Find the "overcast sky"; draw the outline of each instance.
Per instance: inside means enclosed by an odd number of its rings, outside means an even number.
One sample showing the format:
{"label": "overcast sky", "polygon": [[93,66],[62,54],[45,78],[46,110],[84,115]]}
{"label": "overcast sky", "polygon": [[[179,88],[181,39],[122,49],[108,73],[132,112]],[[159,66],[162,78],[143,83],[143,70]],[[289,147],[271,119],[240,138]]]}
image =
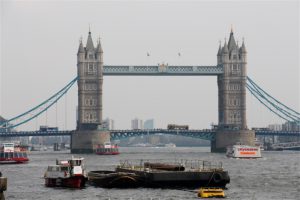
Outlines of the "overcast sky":
{"label": "overcast sky", "polygon": [[[76,56],[81,35],[85,44],[90,23],[94,43],[100,35],[104,53],[104,64],[147,65],[166,62],[170,65],[216,65],[219,40],[224,42],[224,38],[229,36],[231,24],[233,26],[235,37],[240,43],[244,36],[248,55],[248,75],[264,89],[276,98],[299,112],[300,108],[299,55],[299,1],[293,1],[178,1],[174,2],[168,1],[120,1],[116,2],[106,1],[5,1],[1,2],[1,83],[0,114],[6,118],[11,118],[37,105],[60,89],[76,76]],[[136,118],[144,119],[154,118],[156,126],[165,128],[168,123],[189,124],[191,128],[209,128],[211,123],[217,123],[217,77],[200,77],[104,77],[104,118],[109,117],[115,120],[116,127],[121,129],[130,128],[131,119]],[[77,84],[67,96],[45,115],[18,129],[36,129],[41,125],[58,126],[62,129],[75,129],[75,112],[77,104]],[[248,126],[255,127],[284,122],[264,108],[248,91],[247,96]],[[150,51],[150,57],[145,56]]]}

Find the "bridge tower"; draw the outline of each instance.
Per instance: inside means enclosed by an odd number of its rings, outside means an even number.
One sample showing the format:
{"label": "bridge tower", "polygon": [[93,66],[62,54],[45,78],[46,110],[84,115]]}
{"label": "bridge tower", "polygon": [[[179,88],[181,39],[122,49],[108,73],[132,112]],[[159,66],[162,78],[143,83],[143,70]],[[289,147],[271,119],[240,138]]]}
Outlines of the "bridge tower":
{"label": "bridge tower", "polygon": [[89,30],[86,46],[84,48],[81,40],[80,42],[77,55],[78,89],[78,98],[77,121],[77,126],[76,130],[72,135],[71,144],[72,142],[71,149],[72,153],[92,153],[95,149],[98,144],[101,144],[110,140],[110,133],[102,129],[102,101],[103,69],[103,52],[101,44],[99,39],[96,47],[95,48],[92,38],[91,33]]}
{"label": "bridge tower", "polygon": [[217,79],[218,83],[218,107],[219,111],[218,115],[219,121],[218,129],[216,135],[216,140],[212,142],[212,152],[216,152],[225,151],[226,146],[241,143],[247,145],[254,145],[255,132],[247,129],[246,112],[246,90],[247,68],[247,53],[244,40],[241,47],[236,43],[232,29],[231,31],[228,43],[225,40],[224,47],[220,44],[217,56],[217,60],[218,66],[223,68],[223,74],[219,75]]}

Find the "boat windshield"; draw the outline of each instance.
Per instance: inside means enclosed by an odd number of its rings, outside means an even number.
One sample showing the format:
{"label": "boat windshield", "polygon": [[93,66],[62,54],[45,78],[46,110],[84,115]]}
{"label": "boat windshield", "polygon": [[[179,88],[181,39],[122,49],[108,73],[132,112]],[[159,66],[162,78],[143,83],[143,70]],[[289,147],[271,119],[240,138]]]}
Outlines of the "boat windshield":
{"label": "boat windshield", "polygon": [[72,165],[75,166],[80,166],[81,164],[81,160],[71,160]]}

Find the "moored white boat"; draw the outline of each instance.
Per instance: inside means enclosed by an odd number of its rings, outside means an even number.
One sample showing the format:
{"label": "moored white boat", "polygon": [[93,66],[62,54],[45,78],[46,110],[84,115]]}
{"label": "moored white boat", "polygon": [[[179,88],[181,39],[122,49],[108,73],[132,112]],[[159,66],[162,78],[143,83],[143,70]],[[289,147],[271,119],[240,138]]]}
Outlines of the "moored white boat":
{"label": "moored white boat", "polygon": [[0,164],[16,164],[25,163],[29,161],[27,154],[27,149],[24,147],[20,145],[16,145],[13,143],[3,143],[3,145],[0,150]]}
{"label": "moored white boat", "polygon": [[84,187],[87,180],[87,177],[83,162],[83,158],[73,158],[72,156],[72,159],[64,161],[56,161],[56,165],[48,166],[44,176],[45,180],[45,185],[48,187],[55,187],[59,186],[64,187],[79,188]]}
{"label": "moored white boat", "polygon": [[112,144],[109,142],[107,142],[103,144],[99,144],[96,149],[95,153],[98,155],[117,155],[119,154],[118,145],[116,144]]}
{"label": "moored white boat", "polygon": [[226,155],[227,157],[238,158],[246,158],[244,159],[251,158],[261,158],[261,151],[260,147],[255,146],[239,145],[228,146],[227,149]]}

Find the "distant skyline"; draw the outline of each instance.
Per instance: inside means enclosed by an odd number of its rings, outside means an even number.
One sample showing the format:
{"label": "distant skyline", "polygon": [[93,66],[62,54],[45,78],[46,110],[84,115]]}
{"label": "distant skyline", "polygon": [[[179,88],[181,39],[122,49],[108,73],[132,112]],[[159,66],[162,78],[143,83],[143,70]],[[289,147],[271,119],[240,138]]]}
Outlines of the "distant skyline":
{"label": "distant skyline", "polygon": [[[265,90],[283,103],[299,112],[300,108],[299,15],[299,1],[198,1],[65,1],[6,1],[1,1],[1,20],[0,115],[6,118],[10,118],[26,111],[42,102],[60,89],[77,75],[76,56],[81,36],[85,45],[90,25],[94,44],[100,36],[104,54],[104,65],[122,64],[127,65],[154,65],[164,62],[173,65],[216,65],[219,41],[224,42],[224,38],[229,36],[231,25],[236,39],[241,43],[244,37],[248,55],[248,75]],[[115,129],[130,129],[131,120],[136,117],[143,119],[155,118],[155,128],[166,128],[169,123],[187,124],[192,128],[210,128],[210,123],[218,123],[217,78],[204,76],[198,77],[108,77],[104,76],[103,117],[115,120]],[[76,129],[77,84],[61,101],[43,116],[19,128],[27,130],[35,130],[41,125],[58,126],[62,129]],[[247,91],[247,119],[249,127],[259,127],[284,122],[261,105],[251,94]]]}

